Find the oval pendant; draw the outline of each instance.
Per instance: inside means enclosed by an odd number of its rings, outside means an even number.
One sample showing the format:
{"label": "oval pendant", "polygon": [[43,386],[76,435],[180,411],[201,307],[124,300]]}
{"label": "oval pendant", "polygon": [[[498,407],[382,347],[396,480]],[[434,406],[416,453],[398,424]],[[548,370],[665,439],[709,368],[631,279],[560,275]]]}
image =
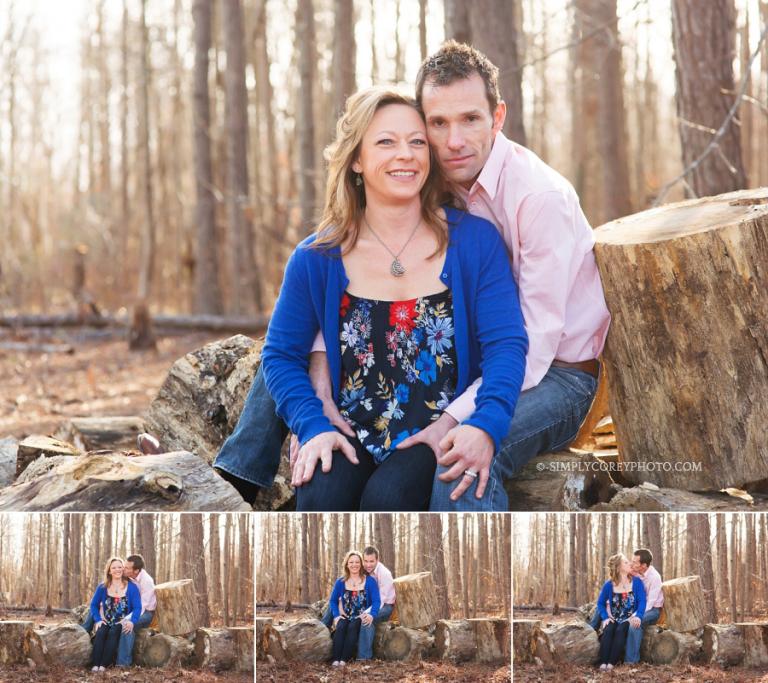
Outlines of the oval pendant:
{"label": "oval pendant", "polygon": [[400,277],[406,273],[404,268],[396,257],[392,262],[390,270],[392,275],[396,277]]}

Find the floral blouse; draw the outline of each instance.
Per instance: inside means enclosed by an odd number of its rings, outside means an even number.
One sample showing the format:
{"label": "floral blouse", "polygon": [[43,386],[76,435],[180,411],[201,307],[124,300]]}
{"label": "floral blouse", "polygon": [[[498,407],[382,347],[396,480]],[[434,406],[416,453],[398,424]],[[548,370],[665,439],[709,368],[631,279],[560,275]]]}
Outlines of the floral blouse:
{"label": "floral blouse", "polygon": [[128,608],[128,601],[127,594],[120,597],[108,595],[102,603],[104,622],[108,625],[113,625],[118,623],[129,613]]}
{"label": "floral blouse", "polygon": [[366,608],[366,592],[364,588],[359,590],[345,589],[341,599],[341,606],[345,615],[350,619],[353,619],[360,616]]}
{"label": "floral blouse", "polygon": [[627,620],[633,615],[636,610],[636,600],[634,592],[631,591],[622,593],[616,591],[614,586],[614,590],[610,602],[610,613],[618,624]]}
{"label": "floral blouse", "polygon": [[450,289],[436,294],[411,300],[390,302],[360,298],[345,292],[340,306],[340,337],[342,361],[342,376],[339,411],[352,425],[361,444],[379,464],[388,457],[400,441],[429,425],[450,403],[455,393],[457,366],[454,339],[453,305]]}

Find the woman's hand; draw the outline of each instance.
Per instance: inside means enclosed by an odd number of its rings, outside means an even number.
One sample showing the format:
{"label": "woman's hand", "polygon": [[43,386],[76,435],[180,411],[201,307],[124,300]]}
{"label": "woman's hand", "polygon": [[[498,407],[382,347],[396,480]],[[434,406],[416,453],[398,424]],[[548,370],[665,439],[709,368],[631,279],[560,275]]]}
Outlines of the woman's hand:
{"label": "woman's hand", "polygon": [[94,628],[94,633],[102,626],[104,622],[103,621],[99,621],[95,623]]}
{"label": "woman's hand", "polygon": [[342,617],[340,616],[334,618],[333,623],[334,628],[335,628]]}
{"label": "woman's hand", "polygon": [[[455,487],[450,496],[451,501],[456,501],[478,479],[475,495],[479,500],[483,496],[489,479],[491,465],[494,454],[494,443],[490,436],[483,430],[473,426],[461,424],[449,431],[439,444],[439,448],[443,451],[442,455],[438,455],[436,459],[438,464],[450,468],[438,476],[440,480],[446,482],[455,480],[461,476],[459,484]],[[464,474],[467,470],[474,472],[476,476]]]}
{"label": "woman's hand", "polygon": [[608,618],[602,621],[602,628],[604,628],[614,619],[610,618]]}
{"label": "woman's hand", "polygon": [[310,481],[314,473],[318,460],[322,463],[321,470],[326,473],[331,470],[333,450],[339,450],[354,464],[359,464],[355,449],[347,439],[337,431],[320,433],[305,443],[300,449],[293,470],[291,484],[298,487]]}

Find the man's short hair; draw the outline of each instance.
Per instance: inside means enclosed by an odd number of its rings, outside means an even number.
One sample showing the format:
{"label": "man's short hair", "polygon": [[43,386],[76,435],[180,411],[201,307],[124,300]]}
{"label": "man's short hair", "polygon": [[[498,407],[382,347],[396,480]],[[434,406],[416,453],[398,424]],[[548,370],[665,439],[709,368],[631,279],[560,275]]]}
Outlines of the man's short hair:
{"label": "man's short hair", "polygon": [[140,555],[131,555],[126,558],[126,562],[131,562],[134,569],[139,571],[145,568],[144,558]]}
{"label": "man's short hair", "polygon": [[364,556],[373,555],[375,556],[378,561],[379,557],[379,552],[377,548],[372,546],[369,546],[364,549],[363,554]]}
{"label": "man's short hair", "polygon": [[651,551],[642,547],[641,549],[635,550],[633,554],[639,558],[640,563],[649,566],[652,564],[653,558]]}
{"label": "man's short hair", "polygon": [[438,51],[424,60],[418,72],[416,84],[416,96],[417,102],[421,107],[424,84],[428,82],[438,86],[447,86],[458,80],[470,78],[473,73],[477,73],[484,82],[491,113],[495,112],[497,106],[501,100],[498,84],[498,68],[481,52],[472,46],[452,40],[447,40]]}

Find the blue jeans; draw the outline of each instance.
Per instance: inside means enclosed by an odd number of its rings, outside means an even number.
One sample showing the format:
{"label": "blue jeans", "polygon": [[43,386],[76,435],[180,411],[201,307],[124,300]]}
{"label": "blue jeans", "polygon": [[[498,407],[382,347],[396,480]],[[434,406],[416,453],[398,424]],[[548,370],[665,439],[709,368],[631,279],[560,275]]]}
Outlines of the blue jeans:
{"label": "blue jeans", "polygon": [[[390,604],[381,605],[378,613],[371,624],[367,625],[361,625],[360,633],[358,638],[357,655],[356,660],[370,660],[372,657],[372,650],[376,624],[384,622],[389,620],[393,611],[394,606]],[[321,620],[326,627],[330,628],[333,622],[333,616],[329,605]]]}
{"label": "blue jeans", "polygon": [[638,628],[630,626],[628,631],[626,645],[624,661],[627,664],[639,662],[640,656],[640,651],[642,640],[644,626],[656,624],[660,616],[660,610],[657,608],[648,608],[645,612],[641,620],[641,624]]}
{"label": "blue jeans", "polygon": [[135,625],[133,631],[129,633],[122,632],[119,642],[117,655],[116,666],[127,667],[132,665],[132,652],[135,640],[137,630],[148,627],[152,621],[154,615],[154,611],[144,611]]}
{"label": "blue jeans", "polygon": [[483,498],[475,498],[477,479],[455,503],[448,498],[460,480],[444,482],[436,477],[450,468],[438,465],[432,491],[430,511],[467,512],[505,512],[509,510],[508,497],[502,482],[512,477],[529,461],[538,454],[560,450],[573,440],[588,412],[597,389],[597,378],[584,371],[552,366],[540,383],[520,395],[508,434],[493,459],[489,480]]}

